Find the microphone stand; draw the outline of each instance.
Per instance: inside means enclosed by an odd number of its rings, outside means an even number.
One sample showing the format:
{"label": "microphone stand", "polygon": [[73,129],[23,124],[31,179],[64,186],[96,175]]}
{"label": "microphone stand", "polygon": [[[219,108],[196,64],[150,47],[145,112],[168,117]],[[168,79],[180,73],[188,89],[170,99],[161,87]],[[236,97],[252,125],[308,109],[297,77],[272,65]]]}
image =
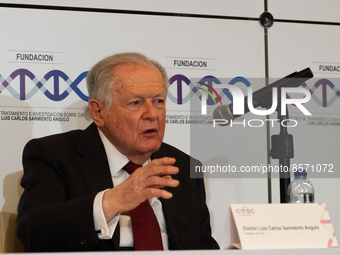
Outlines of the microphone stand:
{"label": "microphone stand", "polygon": [[271,143],[272,147],[268,155],[275,159],[279,159],[280,171],[280,203],[288,203],[288,186],[290,183],[290,159],[294,157],[293,139],[292,135],[288,134],[287,129],[287,125],[283,126],[281,122],[289,119],[288,112],[288,108],[286,105],[286,115],[281,115],[281,89],[279,89],[278,98],[278,105],[277,109],[278,117],[280,125],[280,135],[271,135]]}
{"label": "microphone stand", "polygon": [[[290,159],[294,157],[293,136],[287,133],[287,125],[283,126],[281,122],[289,119],[288,106],[286,106],[286,115],[281,115],[281,85],[278,88],[278,105],[277,109],[278,117],[280,125],[280,135],[271,135],[271,143],[272,147],[269,153],[269,156],[274,159],[279,159],[280,173],[279,177],[280,179],[280,203],[288,203],[288,187],[290,183]],[[313,77],[313,74],[309,67],[297,73],[292,73],[284,78],[294,79],[294,77],[299,78],[304,81]],[[302,80],[297,81],[301,81],[302,85]]]}
{"label": "microphone stand", "polygon": [[[313,77],[313,74],[309,67],[301,71],[293,73],[273,83],[254,92],[253,98],[253,102],[256,102],[256,107],[260,106],[267,109],[272,106],[272,101],[271,92],[273,88],[278,88],[278,103],[277,107],[278,117],[280,124],[280,135],[271,135],[271,143],[272,147],[268,155],[274,159],[279,159],[280,169],[280,203],[287,203],[288,199],[287,192],[290,181],[290,159],[294,157],[293,140],[293,136],[288,134],[287,129],[287,125],[283,126],[282,122],[289,119],[288,114],[288,108],[286,105],[286,115],[281,115],[281,87],[296,87],[301,85],[304,81]],[[242,116],[230,114],[233,112],[233,104],[230,104],[228,108],[228,113],[224,114],[220,110],[216,116],[223,118],[223,115],[226,115],[228,120]],[[249,110],[247,100],[247,96],[244,100],[244,110],[245,108],[247,113]],[[215,114],[216,108],[214,112],[214,117],[215,119]]]}

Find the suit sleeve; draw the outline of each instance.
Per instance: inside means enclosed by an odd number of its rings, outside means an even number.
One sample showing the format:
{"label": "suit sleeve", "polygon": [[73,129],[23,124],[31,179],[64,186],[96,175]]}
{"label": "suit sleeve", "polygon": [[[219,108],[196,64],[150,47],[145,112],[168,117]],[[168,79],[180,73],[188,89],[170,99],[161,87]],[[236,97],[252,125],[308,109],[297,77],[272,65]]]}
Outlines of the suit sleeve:
{"label": "suit sleeve", "polygon": [[93,213],[93,202],[96,194],[90,194],[88,188],[84,187],[84,183],[79,175],[75,186],[69,184],[74,181],[75,175],[70,174],[70,170],[76,167],[72,160],[61,163],[56,160],[55,154],[57,149],[52,147],[40,139],[29,141],[24,150],[23,157],[24,174],[21,182],[24,192],[20,200],[18,208],[17,233],[19,238],[24,245],[27,251],[52,251],[95,250],[98,243],[97,235],[94,228]]}

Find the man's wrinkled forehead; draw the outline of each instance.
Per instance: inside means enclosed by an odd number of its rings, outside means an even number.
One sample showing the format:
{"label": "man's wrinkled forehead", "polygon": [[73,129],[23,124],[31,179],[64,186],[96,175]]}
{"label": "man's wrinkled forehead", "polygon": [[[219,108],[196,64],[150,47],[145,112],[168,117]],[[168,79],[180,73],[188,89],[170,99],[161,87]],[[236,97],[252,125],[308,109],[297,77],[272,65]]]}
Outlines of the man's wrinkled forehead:
{"label": "man's wrinkled forehead", "polygon": [[147,63],[133,63],[121,64],[117,66],[113,69],[113,80],[115,85],[122,86],[147,83],[161,83],[162,86],[164,86],[163,78],[160,72],[154,65]]}

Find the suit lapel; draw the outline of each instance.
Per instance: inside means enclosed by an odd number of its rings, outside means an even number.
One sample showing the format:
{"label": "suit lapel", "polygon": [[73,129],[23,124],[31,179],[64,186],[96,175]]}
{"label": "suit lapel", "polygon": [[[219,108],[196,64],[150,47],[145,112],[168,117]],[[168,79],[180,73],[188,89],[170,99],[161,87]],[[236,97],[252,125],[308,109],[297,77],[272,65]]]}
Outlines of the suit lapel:
{"label": "suit lapel", "polygon": [[93,122],[83,133],[80,139],[76,150],[80,155],[75,159],[86,181],[90,191],[90,193],[97,193],[105,189],[113,187],[112,179],[107,158],[106,153],[98,132],[96,125]]}
{"label": "suit lapel", "polygon": [[[76,159],[76,161],[87,183],[90,193],[97,193],[108,188],[112,188],[113,186],[112,178],[104,146],[99,135],[96,125],[93,122],[83,133],[79,141],[78,145],[76,149],[79,155]],[[120,228],[118,223],[114,234],[112,240],[114,244],[116,250],[119,250]]]}
{"label": "suit lapel", "polygon": [[[162,204],[162,208],[164,217],[166,224],[167,233],[168,237],[168,242],[169,248],[170,250],[175,249],[179,247],[176,241],[177,231],[176,232],[177,227],[175,222],[172,220],[172,215],[175,211],[176,216],[181,211],[176,209],[178,209],[179,202],[178,199],[180,196],[180,194],[178,194],[178,189],[174,188],[164,187],[163,189],[168,191],[172,193],[173,195],[172,199],[167,199],[159,198]],[[151,155],[151,160],[164,157],[165,156],[162,149],[163,146],[161,146],[160,150]]]}

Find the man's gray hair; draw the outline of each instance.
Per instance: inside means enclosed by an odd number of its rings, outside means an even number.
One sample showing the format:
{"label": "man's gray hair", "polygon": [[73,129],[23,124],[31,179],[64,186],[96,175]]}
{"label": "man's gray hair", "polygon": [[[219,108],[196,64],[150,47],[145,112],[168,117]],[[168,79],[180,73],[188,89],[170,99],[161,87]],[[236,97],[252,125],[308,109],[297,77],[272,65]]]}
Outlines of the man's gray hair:
{"label": "man's gray hair", "polygon": [[[159,63],[157,61],[151,60],[145,56],[139,53],[120,53],[108,57],[102,60],[95,65],[88,73],[86,79],[88,92],[89,94],[89,99],[94,99],[98,100],[103,103],[105,108],[110,111],[112,104],[112,98],[114,91],[115,86],[115,82],[113,78],[113,69],[117,66],[123,64],[152,64],[159,70],[162,75],[165,89],[166,93],[168,88],[168,78],[165,70],[163,66]],[[88,105],[85,110],[85,115],[86,119],[91,120],[91,114]]]}

